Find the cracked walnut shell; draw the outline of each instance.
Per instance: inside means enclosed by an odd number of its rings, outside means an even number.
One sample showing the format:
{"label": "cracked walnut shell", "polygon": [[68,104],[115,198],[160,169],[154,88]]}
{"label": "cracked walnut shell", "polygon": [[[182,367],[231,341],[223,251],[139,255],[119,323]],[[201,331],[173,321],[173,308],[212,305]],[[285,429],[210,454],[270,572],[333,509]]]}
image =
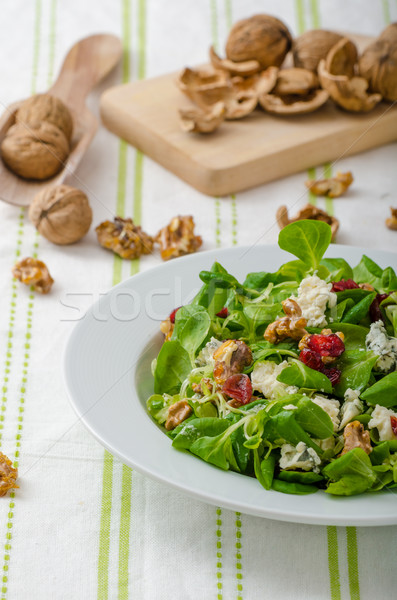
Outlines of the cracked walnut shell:
{"label": "cracked walnut shell", "polygon": [[18,470],[12,466],[12,462],[7,456],[0,452],[0,497],[4,496],[9,489],[19,488],[16,482],[18,475]]}
{"label": "cracked walnut shell", "polygon": [[262,68],[266,68],[270,66],[281,66],[287,53],[290,49],[292,44],[292,38],[288,29],[284,23],[277,18],[264,14],[259,14],[237,22],[232,28],[228,37],[226,45],[226,55],[229,60],[236,62],[241,62],[255,60],[261,64]]}
{"label": "cracked walnut shell", "polygon": [[318,70],[321,86],[326,90],[337,105],[348,111],[357,112],[367,112],[371,110],[381,101],[382,97],[380,94],[367,94],[368,84],[367,80],[362,77],[354,77],[350,78],[344,75],[333,75],[327,71],[324,59],[319,64]]}
{"label": "cracked walnut shell", "polygon": [[304,33],[294,40],[292,49],[295,66],[316,72],[319,63],[321,59],[325,59],[329,51],[342,37],[340,34],[327,30],[315,29]]}
{"label": "cracked walnut shell", "polygon": [[316,207],[311,204],[307,204],[300,210],[294,218],[289,218],[288,214],[288,210],[286,206],[280,206],[277,211],[276,216],[279,227],[282,229],[289,224],[301,220],[310,219],[323,221],[330,225],[332,233],[332,239],[334,240],[339,227],[339,221],[335,217],[331,216],[326,212]]}
{"label": "cracked walnut shell", "polygon": [[353,182],[353,177],[351,172],[342,173],[338,171],[335,176],[321,180],[308,180],[304,182],[306,186],[313,194],[321,196],[327,196],[332,198],[341,196],[349,187]]}
{"label": "cracked walnut shell", "polygon": [[325,68],[331,75],[344,75],[351,78],[355,75],[355,66],[357,62],[358,54],[355,44],[347,38],[342,38],[329,51],[325,59]]}
{"label": "cracked walnut shell", "polygon": [[69,153],[69,143],[62,131],[50,123],[44,121],[40,123],[31,123],[27,125],[17,123],[8,130],[1,146],[1,153],[3,161],[13,172],[22,177],[28,179],[43,180],[53,176],[61,169]]}
{"label": "cracked walnut shell", "polygon": [[224,102],[219,101],[214,104],[202,108],[198,107],[187,109],[179,109],[180,121],[183,131],[194,133],[210,133],[216,130],[221,124],[224,121],[226,113]]}
{"label": "cracked walnut shell", "polygon": [[393,23],[387,27],[377,39],[365,49],[359,60],[359,69],[360,75],[366,79],[369,83],[371,91],[380,93],[386,101],[397,101],[397,23]]}
{"label": "cracked walnut shell", "polygon": [[62,245],[74,243],[81,239],[89,230],[92,220],[92,211],[85,193],[78,189],[65,185],[61,185],[50,188],[46,188],[38,193],[34,198],[29,208],[29,217],[31,221],[43,236],[53,243]]}
{"label": "cracked walnut shell", "polygon": [[73,122],[71,114],[66,105],[58,98],[49,94],[37,94],[24,101],[16,113],[16,122],[24,124],[36,123],[45,121],[55,126],[63,132],[68,141],[71,139],[73,130]]}
{"label": "cracked walnut shell", "polygon": [[322,89],[316,89],[304,96],[295,94],[280,96],[273,94],[265,94],[259,96],[259,103],[265,111],[273,114],[286,115],[290,115],[305,114],[313,112],[318,109],[326,103],[329,97],[328,92]]}
{"label": "cracked walnut shell", "polygon": [[202,237],[194,235],[194,230],[195,224],[192,216],[175,216],[168,225],[160,230],[155,239],[160,245],[161,256],[163,260],[167,260],[195,252],[202,246]]}
{"label": "cracked walnut shell", "polygon": [[21,260],[15,264],[12,270],[12,273],[14,277],[26,285],[33,286],[34,291],[44,294],[49,293],[54,282],[44,262],[32,257],[28,257]]}
{"label": "cracked walnut shell", "polygon": [[138,258],[143,254],[150,254],[153,249],[153,238],[144,232],[141,227],[134,224],[131,218],[127,218],[115,217],[114,221],[105,221],[96,227],[96,231],[98,240],[101,245],[117,254],[122,258],[129,259],[134,259]]}

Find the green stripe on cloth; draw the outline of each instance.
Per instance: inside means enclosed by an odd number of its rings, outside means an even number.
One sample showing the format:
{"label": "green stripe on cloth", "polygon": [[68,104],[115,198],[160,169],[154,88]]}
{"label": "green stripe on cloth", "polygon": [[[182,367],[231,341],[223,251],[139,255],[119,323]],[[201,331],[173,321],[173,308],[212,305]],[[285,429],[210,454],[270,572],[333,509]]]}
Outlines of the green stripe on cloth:
{"label": "green stripe on cloth", "polygon": [[110,543],[111,510],[112,502],[113,463],[113,457],[106,449],[104,455],[102,485],[102,499],[101,504],[100,529],[98,559],[98,599],[103,600],[107,600],[109,596],[108,592],[109,578],[109,574],[108,569],[109,565]]}
{"label": "green stripe on cloth", "polygon": [[[16,306],[18,294],[18,287],[14,278],[13,277],[11,284],[11,293],[6,342],[5,357],[4,364],[3,381],[1,390],[0,413],[0,447],[1,449],[2,438],[7,406],[8,389],[8,385],[12,370],[13,350],[13,342]],[[17,229],[17,238],[14,256],[16,261],[21,257],[21,247],[23,235],[24,221],[24,212],[22,208],[19,214]]]}
{"label": "green stripe on cloth", "polygon": [[357,534],[355,527],[346,527],[347,556],[348,562],[349,587],[351,600],[360,600],[359,574],[358,565],[358,557]]}
{"label": "green stripe on cloth", "polygon": [[238,219],[237,204],[236,197],[233,193],[231,196],[231,224],[232,244],[237,246],[238,242]]}
{"label": "green stripe on cloth", "polygon": [[235,523],[236,529],[236,544],[235,542],[236,550],[236,582],[237,596],[237,600],[243,600],[243,586],[242,579],[243,581],[242,566],[242,528],[241,513],[237,512],[235,513],[236,517]]}
{"label": "green stripe on cloth", "polygon": [[222,600],[223,598],[222,568],[222,511],[219,507],[216,510],[216,556],[217,560],[216,564],[217,572],[216,570],[217,584],[216,582],[217,590],[217,600]]}
{"label": "green stripe on cloth", "polygon": [[304,5],[303,0],[295,0],[295,8],[297,24],[298,34],[302,34],[305,30],[306,29],[305,20]]}
{"label": "green stripe on cloth", "polygon": [[128,600],[129,594],[128,583],[129,585],[129,573],[128,564],[129,560],[130,538],[131,504],[132,472],[131,468],[123,464],[122,473],[121,510],[120,517],[119,546],[118,586],[118,600]]}
{"label": "green stripe on cloth", "polygon": [[382,5],[384,20],[387,25],[391,23],[391,17],[389,4],[388,0],[382,0]]}
{"label": "green stripe on cloth", "polygon": [[[129,567],[130,545],[131,511],[132,485],[132,469],[123,464],[122,473],[122,485],[120,514],[118,584],[118,600],[129,600]],[[137,73],[138,79],[144,79],[146,72],[146,0],[138,0],[137,11],[138,11],[137,20],[138,31],[137,35],[138,57],[138,64]],[[137,149],[135,157],[135,174],[133,192],[133,221],[140,226],[142,219],[143,162],[145,156]],[[130,0],[124,0],[124,20],[128,22],[128,28],[125,28],[127,47],[130,50],[130,33],[129,29],[130,17]],[[130,274],[134,276],[139,270],[141,262],[137,258],[131,262]],[[124,75],[129,78],[129,72]]]}
{"label": "green stripe on cloth", "polygon": [[[113,456],[105,449],[103,462],[100,525],[98,553],[98,559],[97,594],[98,600],[107,600],[109,596],[109,575],[110,541],[113,483],[113,473],[114,463]],[[126,182],[127,176],[127,144],[122,139],[119,144],[118,159],[118,172],[116,202],[116,216],[125,217]],[[122,58],[122,83],[129,82],[130,64],[130,0],[121,0],[123,57]],[[115,254],[113,261],[113,269],[112,284],[116,285],[121,282],[123,260]],[[120,573],[119,575],[119,589],[120,587]],[[125,538],[123,536],[123,548]],[[128,576],[127,578],[127,590],[128,588]]]}
{"label": "green stripe on cloth", "polygon": [[[23,423],[24,406],[25,402],[30,354],[30,345],[34,300],[34,294],[30,292],[27,307],[26,325],[25,336],[25,351],[22,364],[18,410],[17,425],[15,437],[14,466],[18,467],[19,463]],[[8,591],[9,571],[12,547],[12,530],[14,522],[15,493],[13,490],[10,494],[9,510],[7,518],[3,562],[1,585],[1,600],[6,600]],[[32,69],[31,94],[36,93],[41,37],[41,25],[42,5],[41,0],[36,0],[34,16],[33,50]],[[5,383],[7,383],[11,365],[12,353],[12,331],[14,324],[15,311],[17,296],[17,287],[13,279],[11,297],[8,339],[5,366]],[[15,257],[19,258],[23,238],[25,210],[21,209],[19,216]],[[33,247],[33,256],[37,256],[38,240],[37,235]],[[6,401],[7,389],[4,385],[3,390],[2,405]],[[4,410],[1,415],[4,416]]]}
{"label": "green stripe on cloth", "polygon": [[[312,28],[320,28],[321,24],[318,0],[310,0],[311,18]],[[332,216],[334,215],[334,204],[332,198],[326,197],[325,200],[325,208],[326,212]],[[332,169],[331,164],[328,162],[324,164],[323,170],[325,178],[331,177],[332,173]]]}
{"label": "green stripe on cloth", "polygon": [[337,528],[334,526],[328,526],[327,529],[328,557],[328,563],[330,583],[331,600],[341,600],[340,577],[339,568],[338,547]]}

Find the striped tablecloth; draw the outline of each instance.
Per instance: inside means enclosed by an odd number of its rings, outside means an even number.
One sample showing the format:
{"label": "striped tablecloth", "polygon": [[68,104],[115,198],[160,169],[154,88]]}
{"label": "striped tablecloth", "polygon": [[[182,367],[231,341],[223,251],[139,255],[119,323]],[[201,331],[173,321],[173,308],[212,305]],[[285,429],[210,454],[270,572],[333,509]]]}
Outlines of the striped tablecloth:
{"label": "striped tablecloth", "polygon": [[[51,599],[195,600],[380,599],[396,598],[396,527],[366,528],[297,525],[256,518],[195,501],[128,468],[100,447],[76,418],[67,399],[61,375],[61,355],[75,318],[69,306],[78,304],[81,312],[118,281],[161,262],[157,256],[131,263],[119,261],[97,245],[93,231],[79,244],[69,247],[56,247],[37,235],[24,210],[0,204],[0,374],[1,380],[0,449],[19,465],[20,489],[0,500],[0,527],[1,599]],[[90,96],[89,105],[97,113],[99,96],[107,86],[157,75],[204,62],[211,42],[221,49],[232,21],[260,12],[276,13],[296,34],[308,28],[322,27],[375,34],[397,17],[396,0],[244,0],[54,0],[15,0],[2,3],[0,23],[0,97],[1,107],[50,86],[68,48],[79,38],[95,32],[111,32],[121,36],[125,50],[121,66]],[[283,202],[295,210],[306,202],[302,173],[229,198],[206,198],[101,127],[72,184],[88,190],[96,224],[114,214],[131,216],[152,233],[176,214],[193,214],[206,249],[251,243],[254,237],[264,243],[275,243],[279,229],[274,224],[275,209]],[[337,169],[353,171],[356,180],[349,195],[333,201],[317,201],[341,220],[338,242],[380,249],[396,249],[397,234],[383,226],[391,204],[396,206],[396,144],[338,161]],[[16,258],[35,254],[47,263],[56,281],[52,294],[40,298],[12,280],[10,269]],[[317,177],[332,167],[319,164],[310,174]]]}

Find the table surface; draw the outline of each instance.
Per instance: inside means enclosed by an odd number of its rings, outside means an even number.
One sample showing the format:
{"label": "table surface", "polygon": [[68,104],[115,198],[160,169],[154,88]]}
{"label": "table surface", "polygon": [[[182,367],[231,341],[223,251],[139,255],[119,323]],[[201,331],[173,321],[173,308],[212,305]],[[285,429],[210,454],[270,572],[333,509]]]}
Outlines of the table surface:
{"label": "table surface", "polygon": [[[83,241],[71,247],[58,247],[37,235],[24,210],[0,204],[0,374],[1,380],[0,449],[19,465],[20,489],[0,500],[1,599],[52,598],[168,600],[289,599],[338,600],[394,597],[397,584],[395,561],[397,527],[367,528],[298,525],[257,518],[204,504],[132,471],[104,450],[83,427],[69,405],[62,379],[61,360],[66,339],[87,308],[114,284],[137,272],[162,263],[158,254],[133,262],[115,260],[113,255],[98,246],[93,228]],[[0,107],[49,87],[70,45],[93,32],[112,32],[122,37],[125,50],[121,66],[89,96],[89,107],[97,114],[100,95],[108,86],[158,75],[206,61],[206,50],[212,42],[222,49],[231,22],[259,12],[274,13],[276,3],[266,0],[174,0],[166,4],[160,0],[34,0],[3,3],[0,36],[2,49]],[[228,198],[205,197],[101,127],[76,175],[69,183],[87,191],[93,209],[94,225],[117,214],[132,217],[152,234],[177,214],[193,214],[205,249],[255,243],[276,243],[278,231],[274,216],[278,206],[285,203],[294,213],[309,200],[303,183],[309,174],[301,173]],[[317,205],[334,213],[341,220],[338,243],[397,251],[397,234],[383,225],[391,206],[397,206],[396,143],[330,164],[313,166],[310,176],[322,177],[323,172],[352,170],[355,180],[348,194],[334,201],[319,199]],[[397,17],[396,0],[286,0],[277,4],[277,16],[284,20],[295,34],[316,26],[375,35]],[[11,279],[11,267],[18,257],[37,255],[47,263],[56,282],[49,296],[37,296]]]}

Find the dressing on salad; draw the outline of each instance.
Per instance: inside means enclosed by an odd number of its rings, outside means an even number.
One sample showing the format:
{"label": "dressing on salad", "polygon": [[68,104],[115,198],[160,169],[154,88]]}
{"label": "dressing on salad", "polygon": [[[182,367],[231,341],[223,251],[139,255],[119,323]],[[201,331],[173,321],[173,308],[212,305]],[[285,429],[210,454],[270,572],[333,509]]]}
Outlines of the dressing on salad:
{"label": "dressing on salad", "polygon": [[383,269],[366,256],[353,269],[343,258],[322,258],[331,240],[331,228],[325,223],[311,220],[292,223],[279,232],[279,246],[298,258],[286,263],[273,273],[263,272],[249,273],[242,284],[216,262],[211,269],[200,273],[203,286],[192,302],[173,311],[162,327],[166,338],[153,365],[154,393],[147,401],[148,411],[170,438],[175,449],[189,452],[216,467],[256,478],[265,489],[294,494],[314,493],[321,489],[333,495],[352,495],[397,487],[397,276],[391,267]]}

